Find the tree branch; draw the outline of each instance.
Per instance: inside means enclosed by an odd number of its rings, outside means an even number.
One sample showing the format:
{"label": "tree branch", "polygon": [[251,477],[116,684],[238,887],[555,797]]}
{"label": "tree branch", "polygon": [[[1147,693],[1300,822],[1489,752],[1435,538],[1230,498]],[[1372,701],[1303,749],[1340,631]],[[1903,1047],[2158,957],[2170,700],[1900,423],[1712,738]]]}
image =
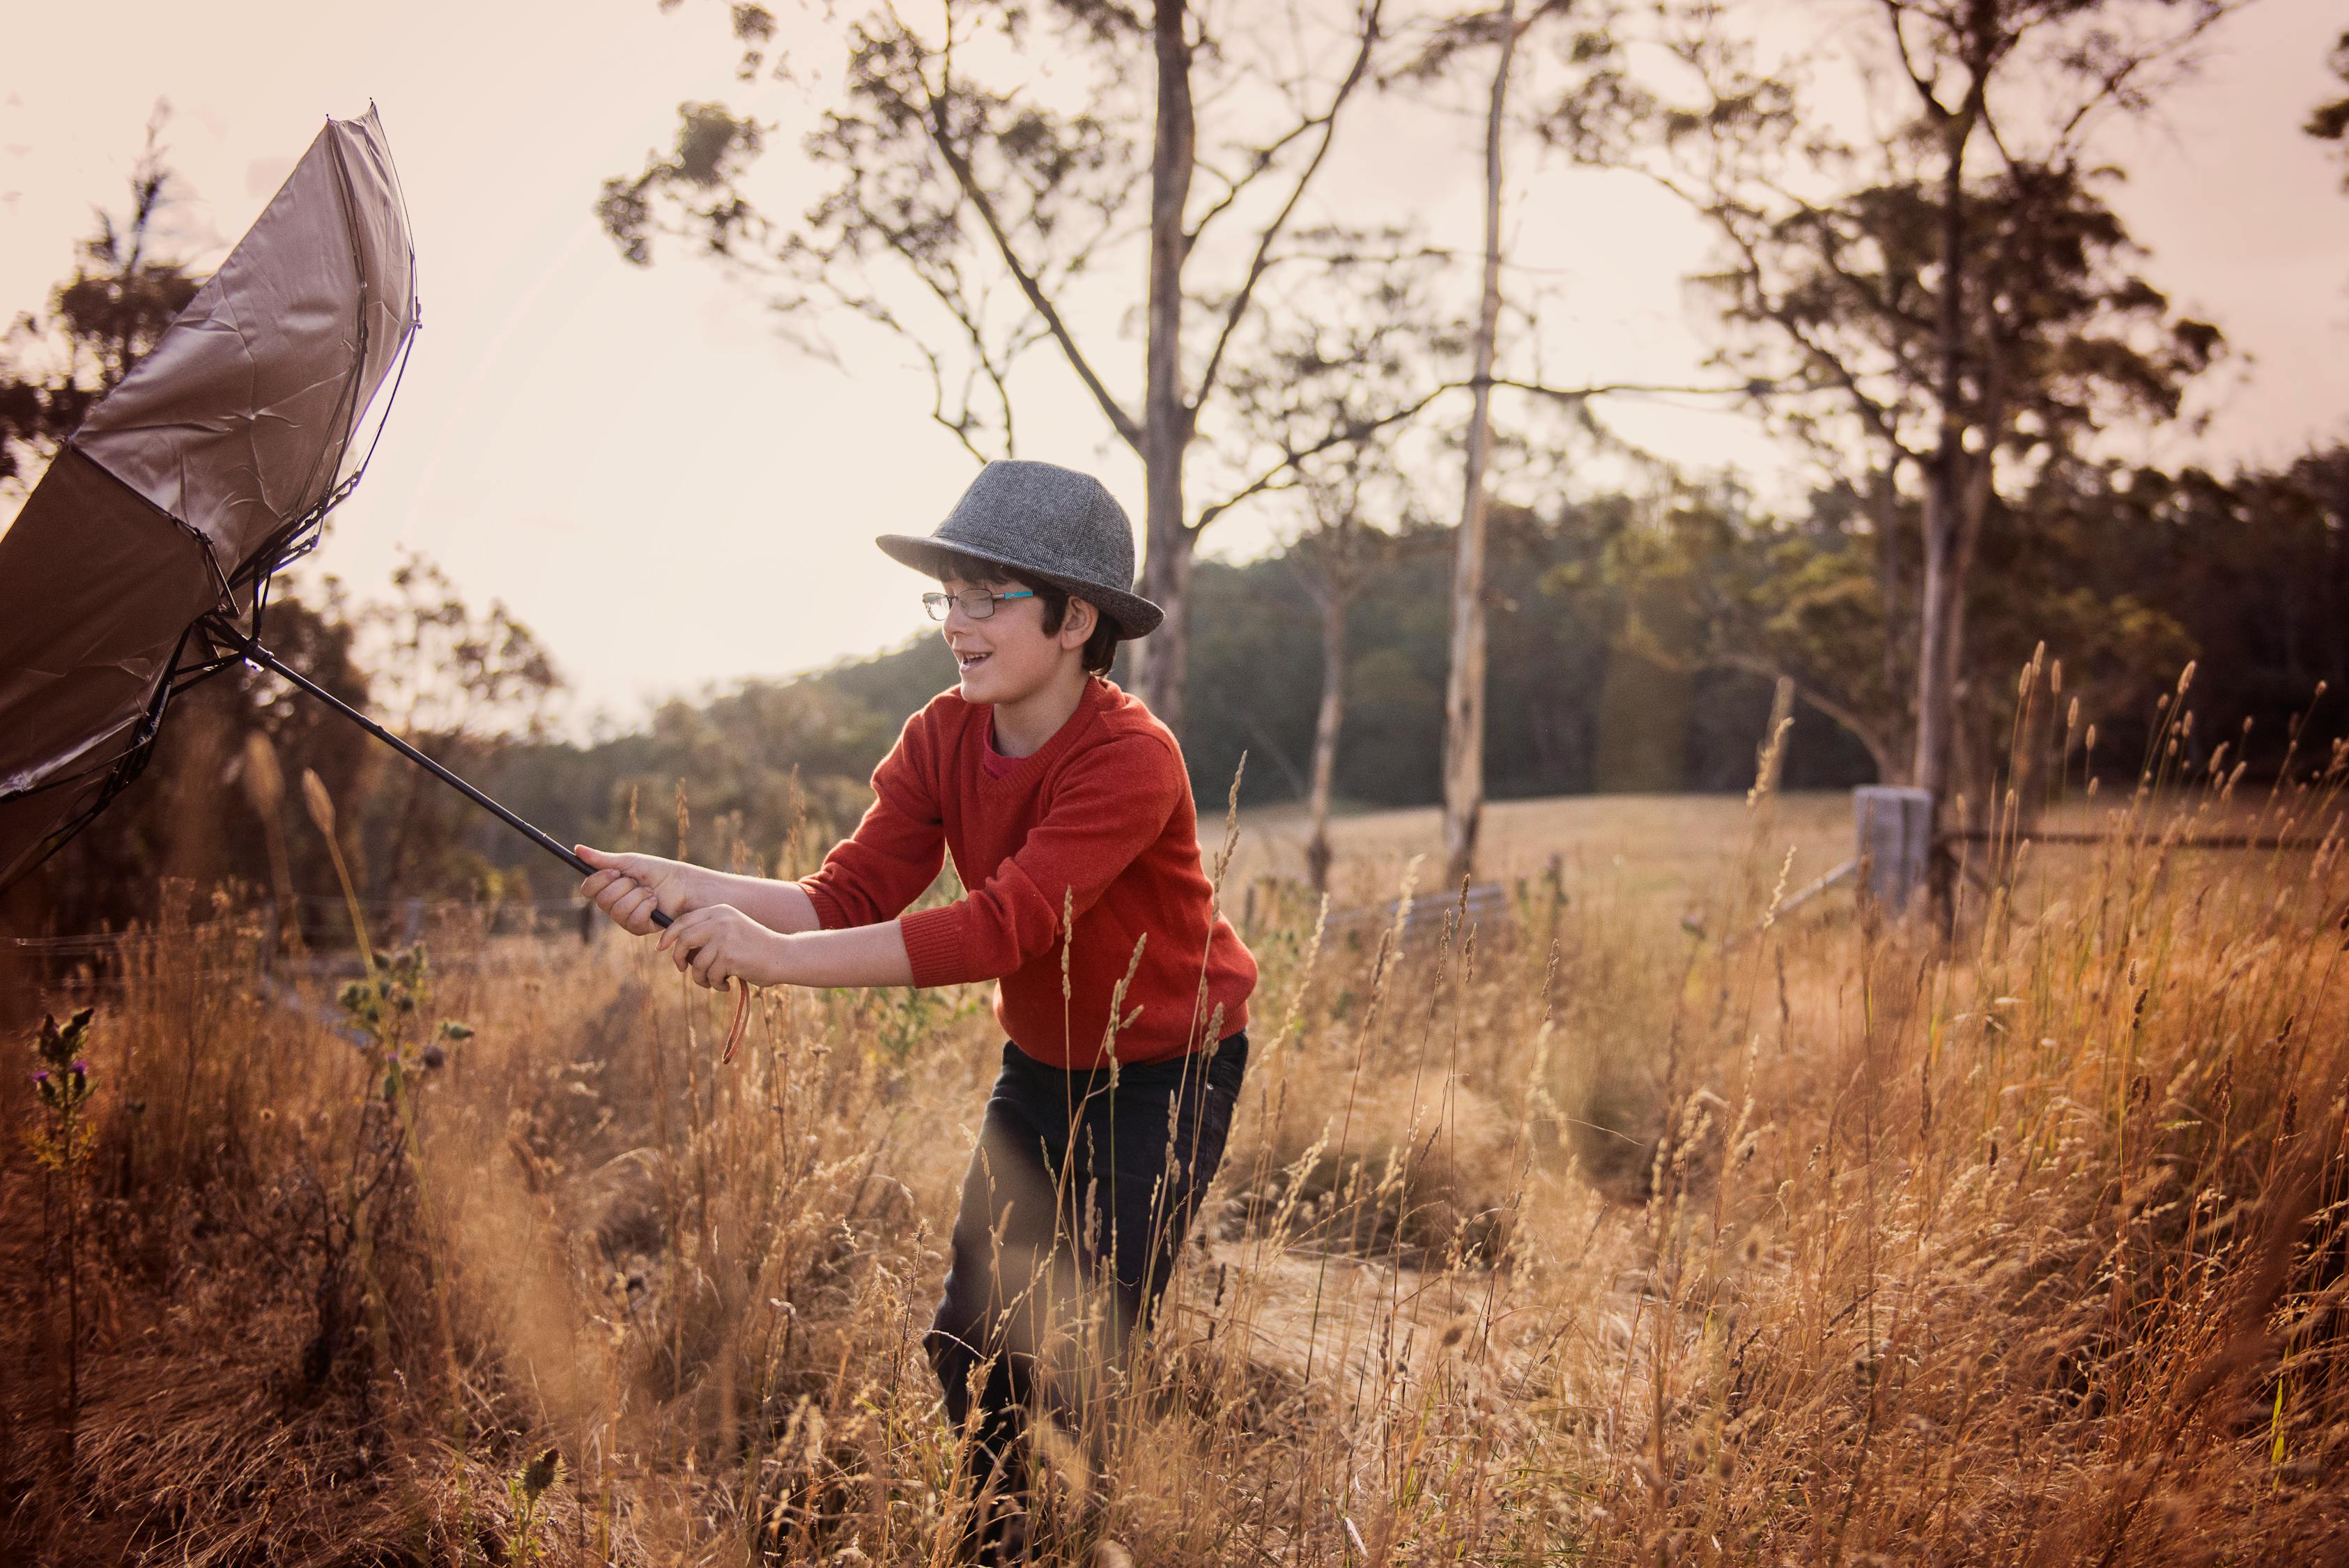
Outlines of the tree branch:
{"label": "tree branch", "polygon": [[[1556,400],[1580,402],[1605,396],[1626,394],[1750,396],[1789,389],[1781,382],[1756,379],[1734,385],[1701,386],[1641,383],[1605,383],[1576,388],[1562,388],[1496,376],[1481,382],[1475,378],[1451,385],[1472,389],[1481,384],[1518,390]],[[1813,388],[1795,388],[1797,391]]]}
{"label": "tree branch", "polygon": [[1720,651],[1708,660],[1719,667],[1735,669],[1770,679],[1789,680],[1797,698],[1847,732],[1869,752],[1884,782],[1895,782],[1901,776],[1888,742],[1854,711],[1824,695],[1808,683],[1790,674],[1775,661],[1749,652]]}
{"label": "tree branch", "polygon": [[2056,148],[2070,150],[2074,135],[2102,105],[2119,97],[2131,78],[2166,60],[2182,56],[2209,29],[2249,0],[2219,0],[2168,41],[2151,50],[2131,55],[2115,69],[2098,76],[2099,88],[2075,109],[2058,131],[2053,143]]}
{"label": "tree branch", "polygon": [[1256,287],[1269,264],[1270,252],[1330,151],[1340,111],[1365,75],[1379,36],[1379,21],[1383,0],[1370,0],[1361,24],[1360,45],[1353,64],[1333,95],[1328,109],[1313,121],[1321,130],[1320,140],[1278,212],[1261,233],[1246,275],[1229,306],[1190,405],[1189,415],[1194,420],[1215,387],[1227,348],[1247,311]]}
{"label": "tree branch", "polygon": [[1224,512],[1257,494],[1285,486],[1278,483],[1284,475],[1296,472],[1306,460],[1338,447],[1361,442],[1381,429],[1410,420],[1446,391],[1457,389],[1465,383],[1449,382],[1435,387],[1410,404],[1370,420],[1357,421],[1331,431],[1306,447],[1286,450],[1278,462],[1234,494],[1204,509],[1191,531],[1202,530]]}
{"label": "tree branch", "polygon": [[1904,24],[1906,12],[1899,0],[1881,0],[1893,39],[1896,54],[1903,71],[1915,88],[1930,117],[1939,123],[1946,119],[1950,115],[1935,96],[1930,83],[1919,73],[1915,67],[1905,36]]}
{"label": "tree branch", "polygon": [[1251,151],[1248,170],[1237,179],[1224,174],[1202,160],[1197,165],[1226,183],[1227,192],[1206,210],[1184,237],[1186,255],[1213,221],[1231,207],[1251,183],[1271,168],[1288,145],[1310,132],[1320,121],[1318,117],[1309,117],[1301,120],[1269,144]]}
{"label": "tree branch", "polygon": [[1731,220],[1724,204],[1719,198],[1709,199],[1687,189],[1668,176],[1635,164],[1628,166],[1685,203],[1712,224],[1743,258],[1746,275],[1753,281],[1757,312],[1778,327],[1848,395],[1862,421],[1882,440],[1897,447],[1902,446],[1889,410],[1860,387],[1857,377],[1837,353],[1819,343],[1793,319],[1782,304],[1773,304],[1767,293],[1763,263],[1752,242]]}
{"label": "tree branch", "polygon": [[927,113],[921,117],[926,132],[985,225],[1001,258],[1032,307],[1037,311],[1074,371],[1093,396],[1117,434],[1138,452],[1143,435],[1139,422],[1122,406],[1095,372],[1033,272],[1021,261],[994,205],[982,188],[968,160],[954,143],[947,128],[944,96],[928,91],[925,83]]}

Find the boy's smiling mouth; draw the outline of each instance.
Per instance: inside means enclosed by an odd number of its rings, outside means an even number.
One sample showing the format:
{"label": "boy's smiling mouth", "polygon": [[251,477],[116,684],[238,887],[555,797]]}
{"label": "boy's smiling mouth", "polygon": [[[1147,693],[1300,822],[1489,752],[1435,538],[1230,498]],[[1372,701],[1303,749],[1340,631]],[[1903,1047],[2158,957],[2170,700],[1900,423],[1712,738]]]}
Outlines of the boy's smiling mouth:
{"label": "boy's smiling mouth", "polygon": [[975,669],[991,656],[988,651],[957,649],[956,655],[959,669],[967,673]]}

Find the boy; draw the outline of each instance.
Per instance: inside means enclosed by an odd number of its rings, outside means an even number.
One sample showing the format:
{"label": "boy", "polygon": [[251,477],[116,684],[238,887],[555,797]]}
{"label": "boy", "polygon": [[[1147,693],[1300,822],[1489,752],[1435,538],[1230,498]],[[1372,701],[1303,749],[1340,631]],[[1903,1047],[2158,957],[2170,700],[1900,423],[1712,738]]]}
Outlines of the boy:
{"label": "boy", "polygon": [[[1037,462],[988,463],[945,522],[930,536],[883,535],[883,550],[940,581],[925,601],[957,659],[958,683],[912,718],[872,777],[875,801],[814,876],[796,883],[733,876],[648,856],[579,851],[597,869],[582,890],[631,933],[650,934],[656,907],[677,917],[661,947],[704,985],[926,986],[996,979],[995,1013],[1009,1039],[962,1191],[945,1287],[926,1345],[951,1417],[968,1434],[975,1521],[964,1545],[1001,1559],[1019,1555],[1024,1540],[1025,1419],[1030,1401],[1047,1403],[1099,1438],[1103,1413],[1089,1364],[1071,1370],[1061,1359],[1073,1331],[1116,1368],[1165,1284],[1200,1195],[1219,1163],[1246,1062],[1246,1005],[1257,975],[1253,958],[1213,906],[1180,746],[1142,703],[1105,680],[1117,640],[1147,635],[1162,610],[1133,592],[1133,529],[1115,500],[1091,476]],[[903,914],[937,873],[949,852],[968,894],[944,908]]]}

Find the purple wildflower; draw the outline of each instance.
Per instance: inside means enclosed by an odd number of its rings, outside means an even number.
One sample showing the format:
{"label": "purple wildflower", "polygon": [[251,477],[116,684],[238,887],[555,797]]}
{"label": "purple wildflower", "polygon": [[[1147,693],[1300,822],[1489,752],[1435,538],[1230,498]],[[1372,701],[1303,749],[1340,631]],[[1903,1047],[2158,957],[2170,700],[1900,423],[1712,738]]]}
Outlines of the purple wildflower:
{"label": "purple wildflower", "polygon": [[77,1059],[71,1064],[70,1070],[78,1075],[88,1076],[88,1067],[86,1060]]}
{"label": "purple wildflower", "polygon": [[32,1079],[36,1085],[47,1083],[51,1073],[46,1068],[35,1071],[32,1075]]}

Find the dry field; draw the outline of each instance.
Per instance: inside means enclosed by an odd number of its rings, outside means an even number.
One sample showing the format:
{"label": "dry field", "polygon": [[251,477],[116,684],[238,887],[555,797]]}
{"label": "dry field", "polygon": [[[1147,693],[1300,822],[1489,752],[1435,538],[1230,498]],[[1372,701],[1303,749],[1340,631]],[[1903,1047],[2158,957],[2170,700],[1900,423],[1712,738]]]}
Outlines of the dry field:
{"label": "dry field", "polygon": [[[2108,847],[1992,857],[1951,940],[1862,917],[1841,890],[1780,917],[1775,901],[1847,853],[1844,799],[1597,799],[1499,806],[1486,841],[1508,909],[1400,948],[1378,923],[1326,930],[1293,883],[1294,826],[1276,813],[1247,823],[1226,885],[1265,967],[1232,1152],[1121,1426],[1050,1444],[1046,1558],[1149,1563],[2158,1563],[2344,1561],[2348,1549],[2348,1059],[2339,978],[2349,880],[2337,836],[2314,852],[2187,853],[2162,836],[2198,811],[2325,835],[2337,819],[2338,759],[2241,806],[2168,780],[2163,812],[2080,802],[2064,818],[2120,831]],[[87,1100],[36,1094],[20,1043],[0,1084],[10,1144],[0,1170],[0,1561],[64,1564],[931,1563],[953,1510],[954,1443],[917,1343],[942,1273],[943,1231],[998,1044],[978,994],[765,994],[735,1064],[717,1063],[728,1010],[620,938],[482,938],[476,915],[451,910],[429,940],[430,971],[388,971],[351,1012],[328,984],[262,985],[263,931],[227,907],[130,948],[87,1003]],[[1392,898],[1433,817],[1406,813],[1343,823],[1340,907]]]}

